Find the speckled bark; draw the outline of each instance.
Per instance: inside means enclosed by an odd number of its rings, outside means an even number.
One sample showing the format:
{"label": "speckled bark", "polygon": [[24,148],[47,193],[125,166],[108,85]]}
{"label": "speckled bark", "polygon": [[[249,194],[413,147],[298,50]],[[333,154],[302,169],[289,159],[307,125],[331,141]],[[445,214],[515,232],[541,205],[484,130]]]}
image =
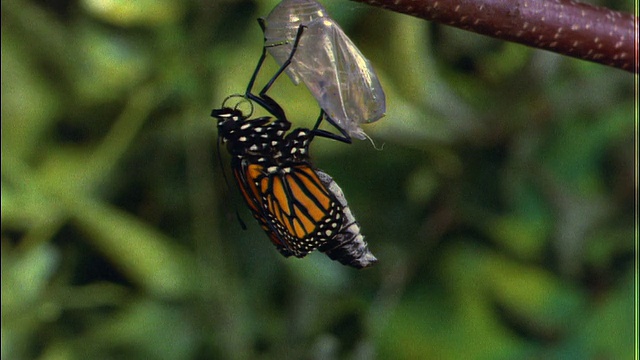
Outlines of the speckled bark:
{"label": "speckled bark", "polygon": [[565,55],[599,63],[632,72],[638,72],[637,52],[638,42],[636,34],[638,26],[637,18],[631,14],[568,0],[382,0],[354,0],[459,28],[500,39],[511,41]]}

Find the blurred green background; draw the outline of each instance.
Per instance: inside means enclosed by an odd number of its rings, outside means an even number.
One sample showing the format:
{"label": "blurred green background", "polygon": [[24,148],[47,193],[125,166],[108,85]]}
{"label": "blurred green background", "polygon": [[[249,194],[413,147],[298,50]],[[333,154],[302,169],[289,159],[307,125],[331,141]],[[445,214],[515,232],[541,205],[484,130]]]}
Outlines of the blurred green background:
{"label": "blurred green background", "polygon": [[[217,132],[209,112],[231,94],[243,92],[261,51],[262,34],[255,18],[266,15],[278,1],[62,0],[48,1],[6,0],[2,8],[2,359],[621,359],[634,357],[634,78],[630,73],[504,42],[348,1],[325,1],[329,11],[373,63],[388,94],[387,117],[364,128],[376,143],[358,141],[351,146],[318,138],[312,147],[314,162],[340,184],[378,262],[374,268],[360,271],[340,265],[317,252],[302,260],[281,257],[245,207],[234,184],[226,187],[215,147]],[[309,126],[317,117],[317,105],[303,86],[295,87],[283,76],[270,94],[282,104],[294,125]],[[611,0],[598,3],[618,10],[633,11],[631,2]],[[277,67],[269,58],[258,83],[263,83]],[[237,209],[249,228],[243,232],[235,217]]]}

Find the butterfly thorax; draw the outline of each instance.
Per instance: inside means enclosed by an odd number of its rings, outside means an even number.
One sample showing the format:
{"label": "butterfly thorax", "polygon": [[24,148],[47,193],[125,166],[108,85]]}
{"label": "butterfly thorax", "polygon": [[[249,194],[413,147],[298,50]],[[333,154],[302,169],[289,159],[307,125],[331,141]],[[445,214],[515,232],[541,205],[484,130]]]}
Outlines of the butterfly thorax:
{"label": "butterfly thorax", "polygon": [[238,110],[228,108],[224,108],[217,111],[213,114],[218,120],[218,131],[220,141],[225,144],[229,152],[233,157],[244,158],[255,158],[256,160],[261,157],[272,158],[277,155],[278,149],[287,130],[292,126],[288,121],[274,120],[270,117],[262,117],[254,119],[249,119]]}

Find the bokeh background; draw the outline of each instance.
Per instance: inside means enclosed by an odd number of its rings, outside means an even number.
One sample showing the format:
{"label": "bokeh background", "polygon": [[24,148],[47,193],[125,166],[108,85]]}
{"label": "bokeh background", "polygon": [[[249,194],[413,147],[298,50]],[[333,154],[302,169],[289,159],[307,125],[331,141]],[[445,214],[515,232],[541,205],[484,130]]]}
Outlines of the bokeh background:
{"label": "bokeh background", "polygon": [[[480,36],[348,1],[324,1],[334,18],[374,64],[388,96],[387,117],[364,127],[375,143],[356,141],[352,146],[318,138],[312,146],[313,161],[340,184],[379,264],[368,270],[349,269],[317,252],[304,259],[286,259],[279,255],[245,207],[234,184],[226,185],[221,170],[230,160],[217,154],[215,122],[208,114],[229,95],[243,92],[260,54],[263,36],[255,18],[266,16],[277,1],[63,0],[6,0],[2,6],[2,359],[631,359],[634,353],[634,78],[630,73]],[[312,125],[318,108],[306,89],[282,77],[271,91],[296,126]],[[596,3],[621,11],[633,11],[632,1],[603,0]],[[277,67],[269,58],[258,83],[264,83]],[[236,210],[249,226],[244,232],[236,219]]]}

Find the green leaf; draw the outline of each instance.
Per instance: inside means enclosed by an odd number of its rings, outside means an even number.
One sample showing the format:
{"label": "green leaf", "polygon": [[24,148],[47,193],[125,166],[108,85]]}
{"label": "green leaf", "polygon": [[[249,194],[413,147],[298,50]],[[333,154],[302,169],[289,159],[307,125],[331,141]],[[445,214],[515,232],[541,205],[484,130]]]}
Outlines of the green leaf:
{"label": "green leaf", "polygon": [[87,239],[134,281],[151,293],[161,297],[172,298],[183,298],[194,290],[197,269],[192,260],[194,256],[165,235],[155,229],[132,216],[103,203],[86,201],[73,204],[69,209],[77,226],[87,234]]}

